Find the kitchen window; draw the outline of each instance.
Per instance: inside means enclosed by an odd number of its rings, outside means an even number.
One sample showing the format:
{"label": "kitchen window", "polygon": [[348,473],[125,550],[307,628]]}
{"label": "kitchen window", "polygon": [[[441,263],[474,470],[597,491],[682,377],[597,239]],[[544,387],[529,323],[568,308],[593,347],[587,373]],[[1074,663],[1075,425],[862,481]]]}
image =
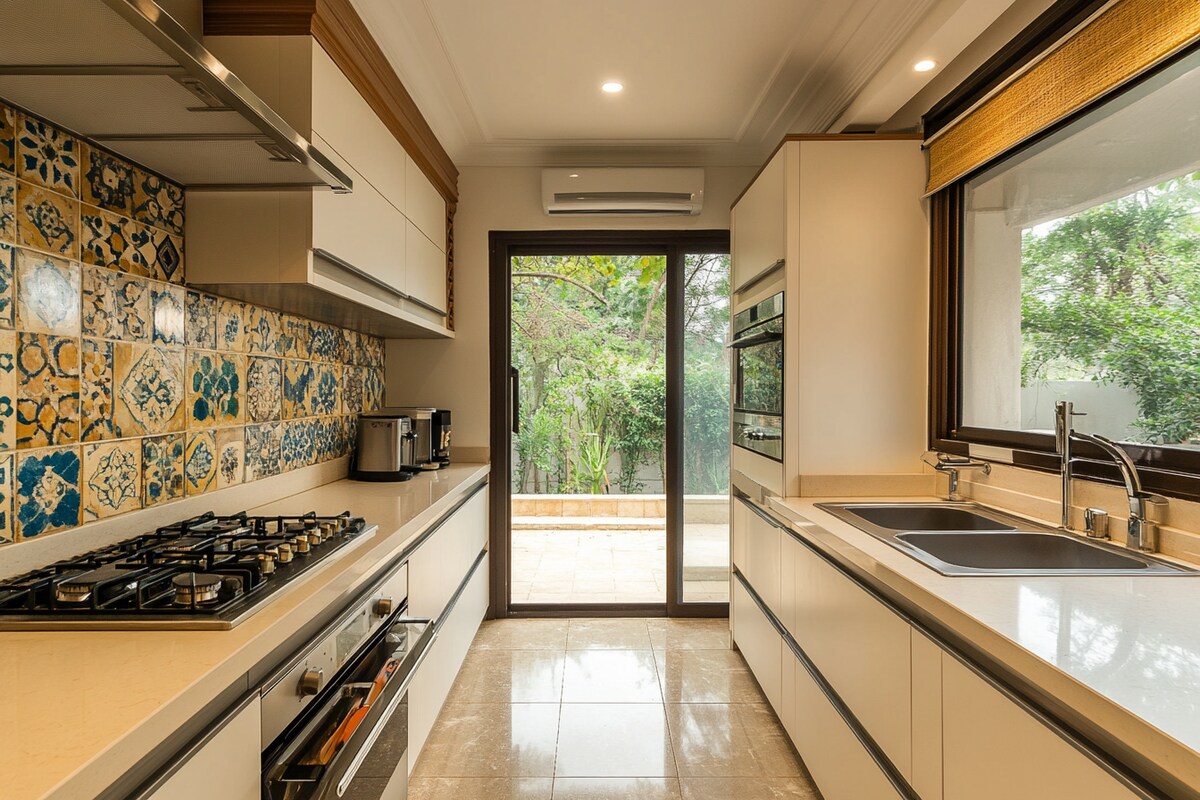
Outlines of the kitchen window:
{"label": "kitchen window", "polygon": [[1200,232],[1200,52],[1194,47],[1148,77],[940,192],[935,199],[935,245],[941,245],[938,261],[941,299],[935,299],[935,365],[940,366],[933,400],[935,447],[961,451],[968,442],[1017,448],[1017,463],[1051,468],[1055,401],[1066,399],[1086,414],[1076,427],[1127,443],[1160,492],[1200,496]]}

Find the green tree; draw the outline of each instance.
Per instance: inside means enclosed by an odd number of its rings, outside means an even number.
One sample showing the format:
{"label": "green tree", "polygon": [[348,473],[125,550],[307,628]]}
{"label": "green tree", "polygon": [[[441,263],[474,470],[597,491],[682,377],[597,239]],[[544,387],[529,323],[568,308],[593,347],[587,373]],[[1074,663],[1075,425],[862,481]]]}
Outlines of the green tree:
{"label": "green tree", "polygon": [[1181,176],[1083,211],[1046,226],[1029,229],[1023,234],[1022,277],[1023,386],[1042,380],[1087,379],[1123,386],[1136,392],[1140,418],[1133,423],[1150,443],[1181,443],[1200,434],[1200,173]]}

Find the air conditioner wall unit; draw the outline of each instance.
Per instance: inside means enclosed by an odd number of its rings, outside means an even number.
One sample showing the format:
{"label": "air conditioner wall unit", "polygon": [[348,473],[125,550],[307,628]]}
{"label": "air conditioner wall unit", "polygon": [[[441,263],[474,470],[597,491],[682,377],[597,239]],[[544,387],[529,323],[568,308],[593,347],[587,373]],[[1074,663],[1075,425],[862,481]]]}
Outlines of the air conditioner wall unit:
{"label": "air conditioner wall unit", "polygon": [[542,171],[542,198],[544,213],[552,216],[585,215],[698,215],[703,207],[704,170],[699,168],[548,168]]}

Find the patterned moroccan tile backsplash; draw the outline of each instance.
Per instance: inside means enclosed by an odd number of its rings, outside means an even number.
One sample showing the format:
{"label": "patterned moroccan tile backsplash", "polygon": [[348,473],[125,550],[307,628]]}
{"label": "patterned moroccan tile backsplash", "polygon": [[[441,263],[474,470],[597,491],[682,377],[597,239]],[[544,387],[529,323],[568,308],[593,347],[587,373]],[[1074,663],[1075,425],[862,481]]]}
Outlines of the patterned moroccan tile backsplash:
{"label": "patterned moroccan tile backsplash", "polygon": [[184,190],[82,140],[0,104],[0,544],[74,528],[80,524],[275,475],[346,455],[353,443],[357,414],[381,406],[383,348],[380,339],[184,287]]}

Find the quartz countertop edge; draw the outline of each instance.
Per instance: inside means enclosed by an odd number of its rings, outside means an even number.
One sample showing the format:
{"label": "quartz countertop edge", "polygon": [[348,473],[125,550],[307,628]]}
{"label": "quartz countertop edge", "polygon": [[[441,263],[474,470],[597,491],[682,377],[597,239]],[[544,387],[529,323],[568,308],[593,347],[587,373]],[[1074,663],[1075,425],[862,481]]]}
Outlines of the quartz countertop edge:
{"label": "quartz countertop edge", "polygon": [[363,588],[413,540],[488,477],[487,464],[453,464],[442,470],[418,475],[403,483],[361,483],[342,479],[250,510],[256,514],[279,514],[313,510],[320,514],[335,514],[348,510],[378,527],[368,540],[280,593],[232,630],[16,631],[0,632],[0,669],[5,679],[0,690],[0,726],[11,734],[7,747],[0,749],[0,774],[5,776],[5,798],[51,798],[69,800],[95,797],[223,692],[235,686],[309,620]]}
{"label": "quartz countertop edge", "polygon": [[[1193,794],[1200,789],[1200,614],[1200,576],[944,576],[867,533],[817,507],[817,503],[860,502],[942,502],[937,497],[769,498],[767,506],[820,551],[858,576],[926,628],[947,632],[986,659],[984,667],[1023,684],[1017,687],[1040,698],[1055,714],[1087,735],[1124,752],[1114,754],[1143,774],[1154,774]],[[1085,632],[1077,643],[1071,635],[1078,629]]]}

